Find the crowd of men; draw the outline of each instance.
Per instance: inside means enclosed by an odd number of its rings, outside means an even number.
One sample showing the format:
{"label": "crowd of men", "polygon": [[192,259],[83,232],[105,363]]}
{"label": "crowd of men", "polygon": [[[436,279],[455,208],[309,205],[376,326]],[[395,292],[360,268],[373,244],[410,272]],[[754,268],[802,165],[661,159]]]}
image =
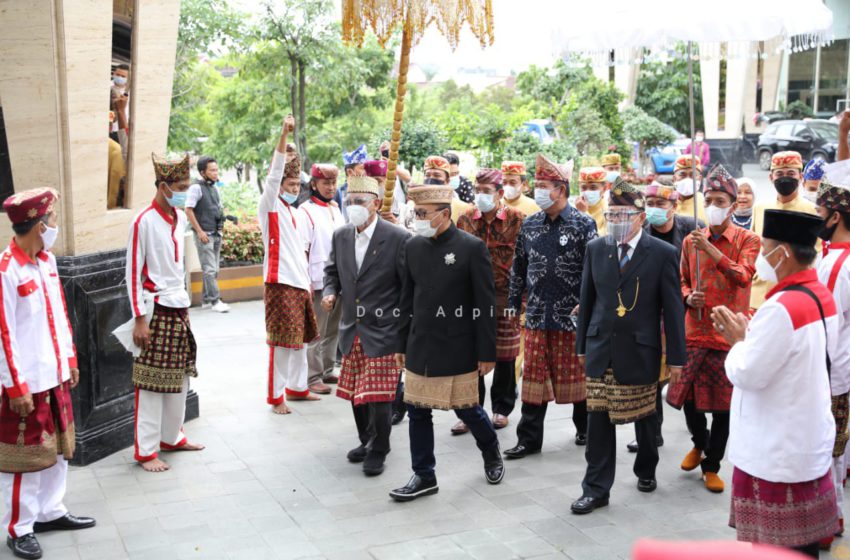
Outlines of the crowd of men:
{"label": "crowd of men", "polygon": [[[842,506],[850,390],[850,166],[805,161],[796,151],[774,154],[770,174],[777,198],[755,206],[752,180],[734,177],[720,164],[706,170],[697,154],[678,158],[672,180],[641,186],[628,182],[617,153],[600,154],[597,166],[579,168],[536,156],[532,197],[525,162],[504,161],[498,169],[479,169],[473,182],[459,174],[457,155],[427,157],[423,184],[414,184],[408,171],[398,167],[387,204],[388,143],[370,160],[365,145],[344,156],[344,185],[334,164],[314,164],[305,189],[300,156],[288,139],[296,128],[292,116],[285,118],[257,210],[264,245],[265,317],[268,358],[267,402],[274,414],[291,414],[288,401],[318,401],[335,383],[337,396],[350,401],[358,443],[346,456],[370,477],[383,473],[393,426],[408,415],[412,477],[389,494],[395,501],[407,502],[438,492],[432,410],[453,410],[458,419],[452,434],[471,433],[481,454],[486,482],[498,485],[506,474],[505,462],[541,452],[548,404],[571,404],[576,446],[585,446],[586,472],[571,512],[581,515],[608,505],[615,476],[617,424],[634,424],[635,438],[625,447],[635,455],[636,490],[656,491],[665,383],[667,404],[683,412],[694,446],[684,453],[681,469],[701,472],[700,481],[710,493],[726,490],[720,472],[728,443],[732,490],[730,522],[740,540],[791,547],[813,557],[843,531]],[[8,546],[22,559],[42,556],[35,532],[92,527],[96,521],[71,515],[63,504],[68,459],[73,455],[74,433],[69,393],[79,380],[72,334],[51,248],[58,234],[57,191],[40,189],[16,194],[3,203],[16,235],[0,258],[0,382],[0,478]],[[222,220],[213,159],[198,161],[202,181],[191,186],[189,159],[154,159],[156,197],[131,223],[125,276],[133,317],[114,333],[134,355],[135,419],[134,458],[149,473],[170,469],[159,453],[203,450],[184,435],[183,422],[190,378],[198,375],[184,279],[184,232],[191,225],[208,262],[218,259]],[[496,431],[507,427],[518,396],[522,404],[515,445],[502,451]],[[204,304],[225,312],[214,282],[217,268],[204,269]],[[489,375],[491,415],[484,411]],[[577,198],[569,196],[574,177],[578,178]]]}

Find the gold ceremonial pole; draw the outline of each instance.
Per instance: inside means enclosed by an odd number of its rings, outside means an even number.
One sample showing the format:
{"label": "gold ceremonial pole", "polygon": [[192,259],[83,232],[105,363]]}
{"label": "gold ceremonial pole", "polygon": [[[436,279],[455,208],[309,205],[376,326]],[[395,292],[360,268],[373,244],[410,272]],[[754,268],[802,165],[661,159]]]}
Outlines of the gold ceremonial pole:
{"label": "gold ceremonial pole", "polygon": [[391,209],[395,184],[404,108],[404,100],[406,93],[406,85],[409,66],[409,60],[412,43],[412,28],[409,15],[404,24],[402,37],[401,54],[399,65],[397,89],[392,133],[390,145],[387,173],[384,196],[381,211],[386,212]]}

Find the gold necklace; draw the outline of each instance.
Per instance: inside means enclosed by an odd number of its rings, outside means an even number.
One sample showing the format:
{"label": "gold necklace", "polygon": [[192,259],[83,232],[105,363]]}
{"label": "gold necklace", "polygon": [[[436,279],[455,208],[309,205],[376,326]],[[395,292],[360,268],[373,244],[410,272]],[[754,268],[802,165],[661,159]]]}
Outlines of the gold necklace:
{"label": "gold necklace", "polygon": [[624,305],[621,295],[621,290],[618,290],[617,293],[619,305],[616,311],[619,317],[624,317],[628,311],[629,313],[635,308],[637,301],[639,293],[639,276],[636,280],[636,289],[634,299],[632,305],[627,309]]}

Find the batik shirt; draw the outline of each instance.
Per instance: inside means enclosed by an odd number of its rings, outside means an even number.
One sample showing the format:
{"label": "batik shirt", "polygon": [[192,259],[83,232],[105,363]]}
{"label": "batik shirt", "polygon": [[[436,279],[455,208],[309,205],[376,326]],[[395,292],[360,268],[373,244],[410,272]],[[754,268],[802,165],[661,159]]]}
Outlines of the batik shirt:
{"label": "batik shirt", "polygon": [[463,202],[472,204],[474,202],[475,196],[473,184],[470,180],[463,176],[459,176],[459,185],[456,191],[459,199]]}
{"label": "batik shirt", "polygon": [[508,305],[520,311],[523,295],[527,294],[526,328],[545,330],[574,331],[575,327],[570,317],[579,300],[583,266],[587,244],[597,236],[596,224],[592,218],[568,206],[552,221],[543,211],[530,216],[523,222],[516,246],[511,277]]}

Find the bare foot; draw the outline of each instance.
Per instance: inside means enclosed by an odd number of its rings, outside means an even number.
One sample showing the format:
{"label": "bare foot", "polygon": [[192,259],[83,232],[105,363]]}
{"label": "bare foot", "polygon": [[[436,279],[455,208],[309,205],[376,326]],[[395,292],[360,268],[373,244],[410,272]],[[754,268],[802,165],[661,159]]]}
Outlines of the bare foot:
{"label": "bare foot", "polygon": [[291,414],[291,409],[284,403],[272,406],[272,412],[276,414],[282,415]]}
{"label": "bare foot", "polygon": [[290,395],[287,397],[289,401],[320,401],[321,398],[313,394],[309,393],[304,396],[294,396]]}
{"label": "bare foot", "polygon": [[148,472],[164,472],[170,469],[170,466],[166,463],[157,458],[148,461],[140,463],[143,469]]}
{"label": "bare foot", "polygon": [[170,451],[199,451],[205,449],[205,446],[201,444],[187,442],[183,445],[175,448]]}

